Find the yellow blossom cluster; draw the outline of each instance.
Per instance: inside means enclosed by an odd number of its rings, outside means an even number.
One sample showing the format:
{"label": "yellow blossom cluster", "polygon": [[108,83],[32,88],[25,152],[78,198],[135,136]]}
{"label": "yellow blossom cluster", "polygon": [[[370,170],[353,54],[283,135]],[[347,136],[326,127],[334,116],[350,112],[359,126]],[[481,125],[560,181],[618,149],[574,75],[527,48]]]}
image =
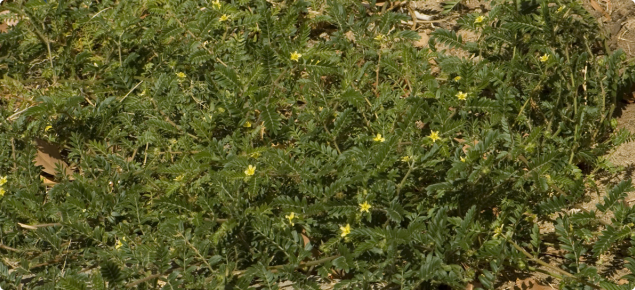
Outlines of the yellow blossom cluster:
{"label": "yellow blossom cluster", "polygon": [[350,224],[345,225],[347,226],[342,226],[340,227],[341,233],[341,237],[346,237],[349,233],[350,235],[351,229]]}
{"label": "yellow blossom cluster", "polygon": [[5,176],[1,177],[0,178],[0,197],[4,196],[4,195],[6,192],[4,188],[2,186],[7,183],[7,177]]}
{"label": "yellow blossom cluster", "polygon": [[121,241],[126,241],[126,238],[124,237],[120,238],[122,239],[117,240],[115,247],[116,250],[117,248],[117,250],[123,246],[123,242]]}
{"label": "yellow blossom cluster", "polygon": [[295,225],[293,221],[293,219],[297,217],[294,212],[292,212],[289,214],[284,216],[289,220],[290,225],[293,226]]}

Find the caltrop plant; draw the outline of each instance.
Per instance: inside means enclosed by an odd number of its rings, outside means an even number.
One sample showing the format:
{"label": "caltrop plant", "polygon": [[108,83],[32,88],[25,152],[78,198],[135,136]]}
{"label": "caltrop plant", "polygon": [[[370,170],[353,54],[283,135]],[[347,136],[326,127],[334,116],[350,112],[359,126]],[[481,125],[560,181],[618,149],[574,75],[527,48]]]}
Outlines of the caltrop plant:
{"label": "caltrop plant", "polygon": [[[356,1],[251,1],[155,0],[107,1],[50,0],[4,3],[2,17],[20,20],[16,26],[0,36],[0,58],[4,96],[0,100],[0,174],[3,178],[0,202],[0,288],[5,289],[204,289],[278,289],[279,281],[290,280],[296,289],[319,289],[319,278],[337,277],[339,289],[365,289],[376,283],[395,289],[431,289],[444,285],[457,289],[477,280],[483,288],[495,288],[504,271],[543,271],[559,279],[562,288],[631,289],[635,284],[633,273],[624,277],[630,284],[619,286],[599,267],[604,257],[625,247],[629,257],[635,250],[631,234],[635,210],[622,203],[631,181],[615,186],[595,211],[570,211],[594,184],[592,174],[610,166],[600,155],[632,137],[624,131],[616,131],[611,117],[623,88],[630,86],[635,72],[621,51],[610,52],[593,18],[576,1],[496,1],[488,14],[466,14],[459,22],[462,31],[435,30],[427,49],[412,46],[419,34],[400,24],[409,16]],[[33,159],[42,154],[42,143],[61,148],[59,159],[70,165],[44,183]],[[564,266],[544,265],[541,259],[546,249],[537,221],[555,224],[555,238],[551,243],[566,252]],[[477,34],[477,42],[464,42],[461,31]],[[635,259],[624,265],[634,273]]]}

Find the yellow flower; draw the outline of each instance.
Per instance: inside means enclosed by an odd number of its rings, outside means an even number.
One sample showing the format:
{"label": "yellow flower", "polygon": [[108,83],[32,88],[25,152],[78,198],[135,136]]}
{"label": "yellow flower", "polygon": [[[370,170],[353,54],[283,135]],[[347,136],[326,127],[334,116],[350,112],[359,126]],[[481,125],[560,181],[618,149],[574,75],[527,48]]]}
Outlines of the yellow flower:
{"label": "yellow flower", "polygon": [[466,158],[464,157],[460,157],[460,161],[462,162],[466,162]]}
{"label": "yellow flower", "polygon": [[400,159],[402,160],[400,161],[407,162],[411,159],[410,156],[404,156]]}
{"label": "yellow flower", "polygon": [[478,16],[475,20],[474,22],[475,24],[482,23],[485,19],[485,17],[481,15],[482,16]]}
{"label": "yellow flower", "polygon": [[251,157],[255,159],[258,159],[256,158],[260,157],[260,153],[258,152],[253,152],[255,153],[251,153],[250,156]]}
{"label": "yellow flower", "polygon": [[217,0],[212,3],[214,7],[217,7],[215,8],[220,9],[221,5],[220,1],[218,0]]}
{"label": "yellow flower", "polygon": [[0,178],[0,186],[1,186],[7,183],[7,176],[4,176]]}
{"label": "yellow flower", "polygon": [[231,18],[226,14],[224,14],[220,17],[219,22],[221,22],[227,21]]}
{"label": "yellow flower", "polygon": [[437,131],[431,131],[431,135],[430,133],[429,137],[433,142],[437,142],[436,141],[442,138],[439,136],[439,132]]}
{"label": "yellow flower", "polygon": [[467,99],[468,94],[461,91],[459,91],[455,96],[460,100],[466,100],[466,97]]}
{"label": "yellow flower", "polygon": [[51,127],[53,126],[49,125],[45,127],[45,132],[46,132],[51,129],[53,128]]}
{"label": "yellow flower", "polygon": [[179,182],[183,180],[184,176],[182,175],[177,176],[174,180],[175,181]]}
{"label": "yellow flower", "polygon": [[0,197],[4,196],[6,192],[4,189],[5,188],[0,188]]}
{"label": "yellow flower", "polygon": [[[115,249],[116,249],[118,250],[121,246],[122,248],[123,244],[121,240],[117,240],[115,247]],[[126,239],[124,238],[123,238],[124,240]]]}
{"label": "yellow flower", "polygon": [[551,55],[545,54],[544,55],[540,57],[540,61],[543,62],[549,61],[548,60],[550,56]]}
{"label": "yellow flower", "polygon": [[250,121],[246,121],[243,126],[243,127],[248,128],[250,128],[252,125]]}
{"label": "yellow flower", "polygon": [[457,81],[458,81],[462,79],[462,77],[461,76],[457,76],[452,80]]}
{"label": "yellow flower", "polygon": [[561,6],[557,9],[557,13],[559,13],[563,11],[565,7],[566,6]]}
{"label": "yellow flower", "polygon": [[177,74],[176,72],[176,76],[179,78],[185,78],[186,76],[186,74],[182,72],[178,72]]}
{"label": "yellow flower", "polygon": [[293,61],[297,61],[295,62],[299,61],[299,58],[302,57],[302,54],[300,54],[296,51],[295,51],[291,54],[290,59]]}
{"label": "yellow flower", "polygon": [[371,205],[367,202],[365,201],[364,203],[360,204],[359,203],[360,208],[360,212],[369,212],[369,211],[371,207]]}
{"label": "yellow flower", "polygon": [[256,167],[252,165],[249,165],[247,169],[243,172],[247,175],[250,176],[255,174]]}
{"label": "yellow flower", "polygon": [[373,140],[377,142],[383,142],[385,141],[385,137],[384,139],[381,134],[378,133],[374,139]]}
{"label": "yellow flower", "polygon": [[296,217],[294,212],[292,212],[288,215],[285,215],[285,216],[289,221],[291,225],[291,226],[295,226],[294,225],[293,219]]}
{"label": "yellow flower", "polygon": [[341,237],[344,237],[351,233],[351,228],[349,224],[348,224],[345,226],[340,227],[341,233]]}
{"label": "yellow flower", "polygon": [[374,39],[378,41],[380,41],[384,40],[385,36],[382,34],[378,34]]}

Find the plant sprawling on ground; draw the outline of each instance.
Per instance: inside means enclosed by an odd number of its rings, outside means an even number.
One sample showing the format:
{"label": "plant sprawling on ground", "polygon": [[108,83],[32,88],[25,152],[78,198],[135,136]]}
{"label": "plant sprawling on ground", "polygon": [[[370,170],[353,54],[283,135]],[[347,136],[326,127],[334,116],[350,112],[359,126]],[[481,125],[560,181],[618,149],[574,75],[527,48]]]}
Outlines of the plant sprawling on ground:
{"label": "plant sprawling on ground", "polygon": [[[400,289],[431,289],[443,284],[457,289],[478,280],[485,289],[495,287],[503,271],[534,271],[546,249],[537,222],[553,222],[557,228],[552,243],[564,251],[567,264],[547,270],[567,288],[631,289],[635,276],[625,276],[631,285],[617,286],[600,266],[607,252],[635,254],[635,243],[631,237],[635,210],[621,202],[631,188],[628,180],[615,186],[595,211],[568,211],[593,185],[593,173],[612,168],[601,156],[632,136],[616,129],[612,115],[622,89],[630,85],[635,73],[620,51],[609,52],[595,20],[575,1],[495,1],[487,14],[468,13],[459,20],[460,28],[478,35],[476,42],[465,42],[459,32],[440,29],[433,33],[427,49],[412,46],[420,35],[401,24],[410,16],[357,1],[172,0],[88,1],[75,0],[17,1],[2,4],[2,19],[18,19],[19,23],[0,36],[0,69],[4,94],[0,99],[0,288],[8,289],[94,289],[217,289],[278,288],[278,281],[291,280],[297,289],[319,289],[318,283],[310,275],[342,277],[339,288],[363,289],[376,282]],[[61,147],[61,157],[69,166],[44,183],[33,161],[42,145]],[[635,259],[624,265],[635,272]]]}

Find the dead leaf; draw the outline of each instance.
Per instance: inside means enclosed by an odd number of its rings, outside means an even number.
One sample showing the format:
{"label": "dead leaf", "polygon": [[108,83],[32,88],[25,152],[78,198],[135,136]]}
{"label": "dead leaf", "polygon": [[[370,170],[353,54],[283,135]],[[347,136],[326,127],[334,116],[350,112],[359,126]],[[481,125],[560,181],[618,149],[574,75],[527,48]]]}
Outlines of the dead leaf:
{"label": "dead leaf", "polygon": [[[467,154],[469,149],[472,147],[471,145],[467,144],[465,145],[464,145],[462,149],[465,154]],[[478,144],[479,142],[478,140],[474,140],[473,143],[474,146]]]}
{"label": "dead leaf", "polygon": [[478,288],[483,288],[482,284],[478,282],[475,281],[475,282],[468,283],[467,287],[466,285],[466,290],[474,290]]}
{"label": "dead leaf", "polygon": [[[8,31],[8,27],[12,27],[18,24],[19,20],[17,19],[7,19],[4,23],[0,24],[0,33],[7,33]],[[0,11],[0,15],[10,13],[10,11],[6,10],[1,12]]]}
{"label": "dead leaf", "polygon": [[591,6],[597,11],[603,14],[603,16],[609,20],[611,19],[610,15],[606,12],[604,10],[595,0],[589,0]]}
{"label": "dead leaf", "polygon": [[345,33],[345,37],[349,40],[354,43],[356,42],[356,39],[354,33],[351,31],[349,31]]}
{"label": "dead leaf", "polygon": [[72,180],[72,176],[73,172],[69,167],[62,159],[59,149],[55,146],[45,141],[40,139],[35,139],[38,148],[36,156],[34,160],[36,166],[43,166],[42,171],[46,173],[51,175],[55,175],[57,165],[61,166],[68,177]]}
{"label": "dead leaf", "polygon": [[40,178],[43,184],[43,185],[48,186],[56,185],[58,183],[50,179],[45,176],[41,175]]}
{"label": "dead leaf", "polygon": [[304,229],[303,228],[301,235],[303,239],[303,245],[306,246],[310,241],[310,240],[306,234],[306,230]]}
{"label": "dead leaf", "polygon": [[[301,235],[303,239],[303,244],[305,247],[310,243],[310,239],[309,238],[306,234],[306,230],[304,228],[301,233]],[[311,250],[313,258],[319,258],[320,256],[320,252],[318,248],[314,246]]]}

